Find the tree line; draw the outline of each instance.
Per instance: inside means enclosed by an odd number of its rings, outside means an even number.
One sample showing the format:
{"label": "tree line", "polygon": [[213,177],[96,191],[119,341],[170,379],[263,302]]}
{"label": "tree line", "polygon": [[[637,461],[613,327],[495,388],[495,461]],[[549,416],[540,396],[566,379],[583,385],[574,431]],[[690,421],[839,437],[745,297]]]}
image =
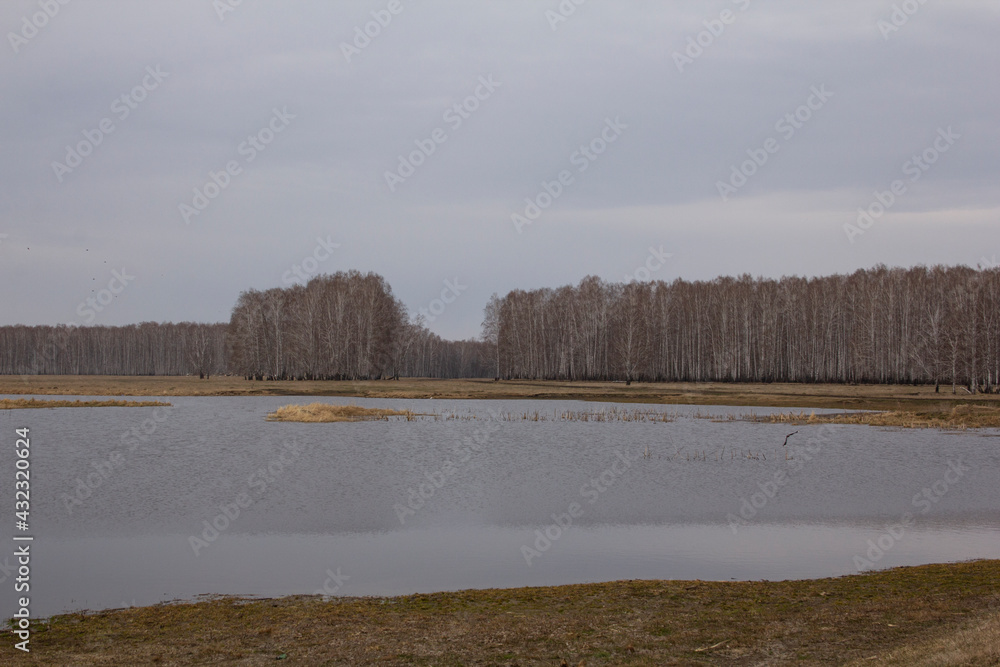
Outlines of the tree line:
{"label": "tree line", "polygon": [[702,281],[607,283],[593,276],[558,289],[515,290],[502,297],[494,295],[486,306],[482,335],[492,348],[495,376],[506,378],[578,380],[891,383],[944,383],[992,392],[1000,378],[1000,269],[976,270],[968,267],[888,268],[881,265],[869,270],[817,278],[784,277],[778,280],[744,276]]}
{"label": "tree line", "polygon": [[420,319],[410,321],[405,308],[381,276],[354,271],[314,277],[307,285],[242,292],[234,306],[229,324],[147,323],[123,326],[0,326],[0,375],[64,374],[135,375],[239,375],[256,380],[325,379],[376,379],[394,377],[484,377],[490,373],[485,343],[478,341],[446,341],[427,329]]}
{"label": "tree line", "polygon": [[19,375],[52,374],[79,375],[176,375],[199,374],[203,377],[226,372],[226,324],[172,323],[146,322],[127,326],[31,326],[17,325],[0,327],[0,374]]}
{"label": "tree line", "polygon": [[393,295],[390,285],[379,274],[352,271],[314,277],[306,284],[263,291],[251,290],[241,293],[233,310],[228,330],[230,372],[257,379],[344,380],[414,377],[481,377],[489,372],[482,360],[485,344],[475,341],[445,341],[427,329],[420,318],[410,321],[405,305]]}
{"label": "tree line", "polygon": [[1000,270],[934,266],[905,269],[879,266],[845,275],[808,278],[721,277],[711,281],[609,283],[593,277],[555,289],[514,290],[502,297],[494,294],[485,307],[481,340],[446,341],[427,329],[420,318],[412,319],[381,275],[352,271],[314,277],[308,284],[240,293],[228,324],[146,323],[118,327],[0,326],[0,374],[214,375],[226,373],[260,380],[496,377],[506,379],[771,382],[932,383],[992,392],[1000,382]]}

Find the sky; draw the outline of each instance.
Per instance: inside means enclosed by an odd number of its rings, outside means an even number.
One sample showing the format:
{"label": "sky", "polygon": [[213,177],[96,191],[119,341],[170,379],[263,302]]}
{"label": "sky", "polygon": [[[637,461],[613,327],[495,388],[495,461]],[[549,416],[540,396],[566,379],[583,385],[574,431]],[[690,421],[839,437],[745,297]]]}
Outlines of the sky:
{"label": "sky", "polygon": [[227,322],[240,291],[301,284],[313,275],[354,269],[382,274],[413,316],[423,313],[428,328],[449,340],[479,336],[483,308],[491,293],[575,284],[590,274],[609,281],[703,279],[724,275],[828,275],[877,265],[995,264],[1000,256],[1000,48],[1000,2],[845,0],[816,3],[786,0],[646,1],[569,0],[450,2],[427,0],[316,1],[182,0],[159,1],[5,0],[0,10],[0,283],[0,324],[125,324],[146,321]]}

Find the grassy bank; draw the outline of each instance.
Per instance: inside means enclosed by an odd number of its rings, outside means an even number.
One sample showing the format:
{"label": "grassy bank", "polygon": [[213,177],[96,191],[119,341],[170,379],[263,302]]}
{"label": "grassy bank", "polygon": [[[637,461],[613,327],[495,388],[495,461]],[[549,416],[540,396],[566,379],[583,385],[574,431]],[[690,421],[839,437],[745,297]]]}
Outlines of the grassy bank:
{"label": "grassy bank", "polygon": [[33,636],[31,656],[16,655],[8,639],[0,649],[0,661],[9,664],[272,664],[281,657],[295,664],[375,665],[674,665],[724,665],[913,664],[933,653],[958,655],[956,660],[928,664],[998,664],[1000,622],[1000,560],[904,568],[831,579],[778,582],[633,581],[555,587],[470,591],[390,598],[343,598],[326,601],[311,596],[270,600],[223,599],[54,617]]}
{"label": "grassy bank", "polygon": [[37,399],[0,399],[0,410],[7,409],[29,409],[75,407],[137,407],[170,406],[170,403],[154,401],[108,400],[91,400],[83,401],[79,400]]}
{"label": "grassy bank", "polygon": [[29,394],[127,396],[304,396],[439,399],[553,399],[636,403],[752,406],[806,409],[815,408],[880,411],[881,415],[842,415],[835,417],[815,417],[815,421],[826,420],[882,426],[952,428],[1000,427],[1000,394],[937,393],[932,386],[889,385],[684,383],[637,383],[593,382],[457,380],[405,379],[398,381],[306,381],[260,382],[225,376],[203,380],[196,377],[129,376],[0,376],[0,394]]}
{"label": "grassy bank", "polygon": [[0,394],[101,395],[118,396],[328,396],[390,398],[485,399],[563,399],[709,405],[729,405],[890,410],[949,410],[959,404],[1000,406],[1000,395],[952,394],[944,389],[938,394],[932,386],[807,384],[785,383],[761,384],[709,383],[633,383],[595,382],[456,380],[404,379],[397,381],[309,381],[257,382],[235,377],[213,377],[205,381],[196,377],[127,376],[0,376]]}

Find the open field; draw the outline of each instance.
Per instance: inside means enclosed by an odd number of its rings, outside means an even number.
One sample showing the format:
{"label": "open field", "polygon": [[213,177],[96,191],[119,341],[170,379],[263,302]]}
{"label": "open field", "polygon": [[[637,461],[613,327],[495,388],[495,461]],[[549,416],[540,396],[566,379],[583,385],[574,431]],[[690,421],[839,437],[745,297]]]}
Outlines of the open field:
{"label": "open field", "polygon": [[33,399],[0,399],[0,409],[30,409],[76,407],[138,407],[169,406],[170,403],[155,401],[107,400],[91,400],[83,401],[79,400]]}
{"label": "open field", "polygon": [[561,399],[678,404],[767,406],[797,408],[828,408],[939,412],[963,404],[1000,406],[1000,394],[953,394],[944,386],[939,394],[930,386],[890,385],[685,383],[634,383],[630,386],[614,382],[495,381],[484,379],[442,380],[426,379],[404,379],[397,381],[250,381],[237,377],[215,377],[205,380],[190,376],[0,376],[0,394],[99,395],[104,396],[333,396],[387,398],[490,399]]}
{"label": "open field", "polygon": [[[301,596],[272,600],[244,600],[232,598],[56,616],[34,632],[30,657],[13,650],[10,639],[0,646],[0,662],[7,664],[272,664],[281,657],[295,664],[393,665],[727,665],[914,664],[915,656],[936,665],[999,664],[1000,560],[904,568],[823,580],[772,582],[633,581],[553,587],[471,591],[390,598],[322,598]],[[928,661],[934,652],[949,658],[940,662]]]}

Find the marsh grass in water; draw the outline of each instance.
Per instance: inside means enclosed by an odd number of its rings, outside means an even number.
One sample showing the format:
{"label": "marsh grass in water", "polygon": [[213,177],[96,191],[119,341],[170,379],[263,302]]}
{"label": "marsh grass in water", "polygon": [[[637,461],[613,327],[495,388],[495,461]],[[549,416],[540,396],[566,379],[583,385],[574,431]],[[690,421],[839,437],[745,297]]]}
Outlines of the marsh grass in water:
{"label": "marsh grass in water", "polygon": [[500,414],[498,418],[502,421],[561,421],[584,422],[649,422],[669,423],[675,421],[675,415],[657,410],[612,406],[595,410],[553,410],[551,414],[545,411],[506,412]]}
{"label": "marsh grass in water", "polygon": [[722,416],[698,412],[695,417],[721,422],[726,421],[748,421],[757,423],[788,424],[792,425],[833,423],[903,428],[933,428],[963,430],[973,428],[1000,428],[1000,406],[961,404],[948,409],[932,411],[895,411],[839,413],[818,415],[814,412],[790,412],[759,415],[753,412],[727,415]]}
{"label": "marsh grass in water", "polygon": [[654,410],[613,406],[596,410],[554,410],[550,412],[537,410],[500,412],[490,415],[480,415],[472,412],[418,413],[408,410],[365,408],[354,405],[335,405],[315,402],[307,405],[286,405],[267,415],[267,421],[310,422],[343,422],[387,420],[398,417],[410,422],[420,418],[449,421],[469,421],[492,420],[511,422],[525,421],[544,422],[548,421],[597,422],[653,422],[668,423],[674,421],[674,415]]}

